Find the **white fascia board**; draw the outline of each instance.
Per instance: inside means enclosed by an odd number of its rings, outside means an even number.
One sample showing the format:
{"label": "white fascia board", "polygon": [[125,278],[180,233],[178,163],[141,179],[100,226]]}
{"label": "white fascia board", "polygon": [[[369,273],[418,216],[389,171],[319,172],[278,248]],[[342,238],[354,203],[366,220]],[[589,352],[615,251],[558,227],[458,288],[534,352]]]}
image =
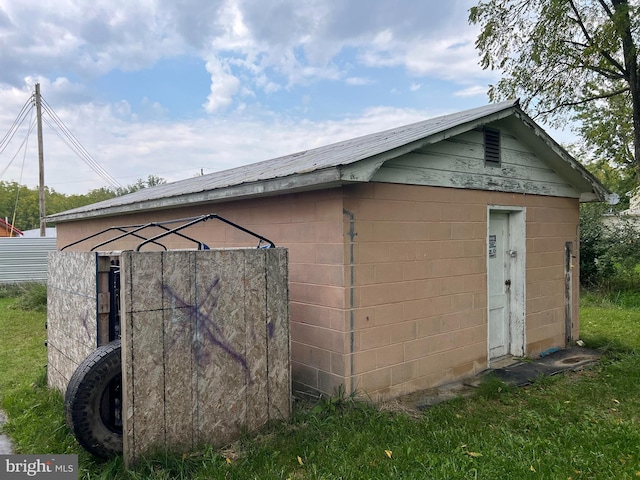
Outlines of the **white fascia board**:
{"label": "white fascia board", "polygon": [[606,201],[610,192],[592,175],[560,145],[543,130],[529,117],[524,112],[520,111],[515,114],[521,121],[523,126],[532,134],[535,139],[550,148],[558,160],[552,167],[558,174],[566,176],[572,185],[581,193],[580,198],[580,202]]}

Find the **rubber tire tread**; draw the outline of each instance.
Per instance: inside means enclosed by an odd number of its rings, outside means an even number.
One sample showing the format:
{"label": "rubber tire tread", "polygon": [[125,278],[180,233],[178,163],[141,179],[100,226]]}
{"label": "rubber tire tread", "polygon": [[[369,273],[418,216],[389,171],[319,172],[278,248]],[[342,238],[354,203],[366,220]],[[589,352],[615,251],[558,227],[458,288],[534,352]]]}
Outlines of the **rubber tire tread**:
{"label": "rubber tire tread", "polygon": [[95,349],[76,369],[69,382],[65,396],[65,411],[67,424],[81,446],[91,453],[102,458],[108,458],[122,454],[123,448],[123,440],[122,433],[115,432],[104,423],[100,414],[100,404],[103,393],[117,375],[122,375],[121,356],[121,343],[119,339]]}

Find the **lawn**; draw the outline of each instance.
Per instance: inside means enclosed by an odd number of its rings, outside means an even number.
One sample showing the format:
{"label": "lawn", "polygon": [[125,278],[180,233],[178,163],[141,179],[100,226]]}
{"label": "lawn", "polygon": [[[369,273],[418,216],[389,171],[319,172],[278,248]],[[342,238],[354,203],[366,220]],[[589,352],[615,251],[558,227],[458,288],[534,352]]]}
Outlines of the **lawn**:
{"label": "lawn", "polygon": [[125,472],[118,459],[103,463],[95,460],[78,447],[65,426],[61,397],[45,389],[44,366],[46,362],[44,313],[9,308],[13,300],[0,298],[0,400],[11,421],[5,427],[21,453],[80,453],[81,478],[166,479],[172,478],[301,479],[375,478],[456,479],[581,479],[640,478],[640,302],[636,296],[604,298],[586,295],[582,308],[582,337],[588,347],[600,348],[605,353],[600,363],[584,371],[547,378],[527,388],[510,389],[495,381],[484,384],[472,398],[454,400],[417,414],[375,408],[347,397],[328,399],[314,407],[297,404],[292,422],[273,424],[256,435],[247,434],[237,442],[219,450],[205,448],[189,454],[164,455],[142,461],[134,471]]}

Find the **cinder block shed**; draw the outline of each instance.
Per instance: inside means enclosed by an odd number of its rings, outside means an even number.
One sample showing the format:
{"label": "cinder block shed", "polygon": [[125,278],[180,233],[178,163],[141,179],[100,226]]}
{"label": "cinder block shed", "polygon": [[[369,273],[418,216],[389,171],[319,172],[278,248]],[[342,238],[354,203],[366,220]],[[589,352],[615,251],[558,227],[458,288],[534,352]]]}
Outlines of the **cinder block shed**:
{"label": "cinder block shed", "polygon": [[[294,154],[152,188],[48,217],[57,227],[59,248],[113,225],[137,224],[215,213],[251,229],[289,249],[292,376],[295,388],[332,394],[338,385],[383,400],[476,374],[506,356],[536,356],[548,349],[565,346],[579,336],[578,283],[579,202],[604,200],[609,192],[520,109],[518,101],[508,101],[436,118]],[[220,223],[199,224],[194,235],[213,247],[238,246],[248,239]],[[106,248],[134,248],[123,242]]]}

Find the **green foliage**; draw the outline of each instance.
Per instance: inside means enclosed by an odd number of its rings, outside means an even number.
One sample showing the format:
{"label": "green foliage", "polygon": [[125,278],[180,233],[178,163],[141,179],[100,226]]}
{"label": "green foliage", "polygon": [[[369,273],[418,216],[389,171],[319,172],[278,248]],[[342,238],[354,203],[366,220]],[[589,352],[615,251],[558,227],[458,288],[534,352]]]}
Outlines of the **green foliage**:
{"label": "green foliage", "polygon": [[633,114],[629,92],[617,96],[583,104],[576,107],[577,130],[583,141],[579,158],[583,159],[588,162],[587,169],[612,191],[620,194],[625,209],[624,201],[629,199],[623,195],[637,186],[638,178],[637,166],[634,160],[634,132],[631,120]]}
{"label": "green foliage", "polygon": [[140,179],[137,180],[136,183],[125,187],[119,188],[114,191],[115,196],[119,196],[135,192],[142,189],[164,184],[166,183],[166,180],[160,177],[153,175],[149,175],[146,180]]}
{"label": "green foliage", "polygon": [[504,382],[494,375],[487,375],[478,386],[478,395],[483,397],[487,399],[496,399],[507,392],[511,391],[513,387],[511,387],[504,383]]}
{"label": "green foliage", "polygon": [[45,387],[44,365],[46,361],[44,314],[8,308],[13,300],[0,297],[0,404],[10,420],[3,430],[11,436],[17,453],[78,453],[81,479],[195,479],[291,479],[481,478],[636,478],[640,467],[640,432],[637,427],[640,411],[640,294],[603,295],[590,294],[582,308],[582,337],[589,347],[603,347],[609,352],[599,364],[580,372],[554,376],[525,388],[504,389],[499,381],[489,379],[480,395],[457,399],[431,407],[418,415],[408,415],[402,411],[383,411],[338,389],[333,396],[321,400],[321,411],[300,407],[290,422],[273,422],[259,432],[247,434],[234,443],[218,449],[206,445],[189,451],[149,455],[127,472],[120,457],[107,462],[97,461],[78,446],[65,424],[62,395]]}
{"label": "green foliage", "polygon": [[343,384],[342,384],[337,388],[335,390],[333,396],[327,396],[323,395],[315,406],[312,406],[311,413],[315,415],[331,415],[335,413],[358,404],[358,400],[359,392],[354,392],[348,395]]}
{"label": "green foliage", "polygon": [[[36,229],[40,227],[39,199],[39,192],[37,188],[32,189],[14,182],[8,182],[0,181],[0,218],[6,218],[13,225],[20,230]],[[150,174],[146,180],[140,179],[134,184],[114,190],[104,187],[93,190],[83,195],[68,195],[60,193],[48,188],[45,189],[45,208],[47,215],[53,214],[106,200],[122,195],[134,192],[141,189],[167,183],[164,179]]]}
{"label": "green foliage", "polygon": [[492,101],[520,97],[524,108],[530,109],[534,115],[557,125],[572,119],[582,123],[579,130],[589,149],[595,148],[593,161],[608,159],[618,168],[637,164],[640,145],[640,125],[634,126],[631,118],[640,116],[640,82],[634,81],[638,66],[638,42],[636,33],[640,25],[639,4],[625,0],[587,0],[578,2],[563,0],[479,0],[476,6],[470,9],[469,21],[481,28],[476,44],[480,54],[482,67],[501,71],[502,77],[496,85],[491,86],[489,94]]}
{"label": "green foliage", "polygon": [[14,301],[10,307],[11,308],[26,311],[37,311],[42,312],[46,311],[47,301],[47,288],[46,283],[40,282],[28,282],[22,283],[4,284],[0,285],[0,299],[13,299]]}
{"label": "green foliage", "polygon": [[592,288],[601,288],[607,290],[637,290],[640,285],[640,236],[636,227],[630,222],[621,217],[618,223],[607,225],[603,224],[602,216],[608,209],[608,205],[596,204],[581,205],[580,218],[580,278],[582,285]]}
{"label": "green foliage", "polygon": [[582,293],[581,310],[581,338],[589,348],[594,348],[607,352],[612,356],[618,356],[622,353],[632,353],[640,356],[640,292],[606,292],[590,291]]}
{"label": "green foliage", "polygon": [[20,289],[13,306],[14,308],[26,311],[38,311],[42,312],[46,311],[47,303],[47,287],[46,283],[38,282],[28,283],[20,284]]}

